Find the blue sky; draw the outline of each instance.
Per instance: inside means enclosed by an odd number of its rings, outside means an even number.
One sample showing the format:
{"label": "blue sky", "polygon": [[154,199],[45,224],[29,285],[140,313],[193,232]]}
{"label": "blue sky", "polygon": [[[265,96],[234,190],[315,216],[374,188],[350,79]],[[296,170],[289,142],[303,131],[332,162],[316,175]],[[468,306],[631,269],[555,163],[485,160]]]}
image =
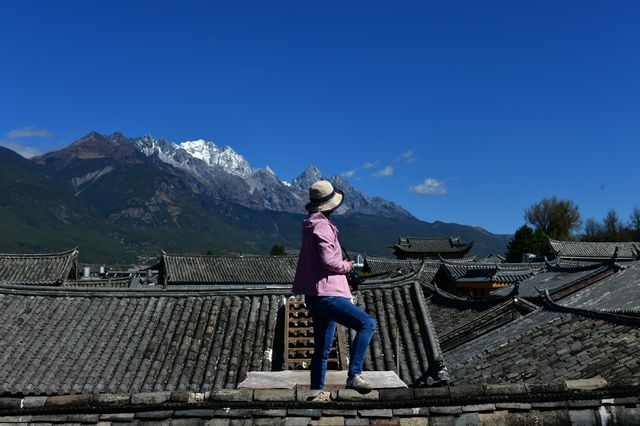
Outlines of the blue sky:
{"label": "blue sky", "polygon": [[91,131],[139,136],[147,133],[174,141],[204,138],[232,147],[257,167],[270,166],[283,180],[290,180],[314,163],[327,175],[344,174],[358,189],[399,203],[420,219],[478,225],[496,233],[511,233],[524,222],[523,211],[545,195],[575,200],[583,217],[601,219],[611,207],[625,220],[640,200],[636,174],[640,147],[640,3],[636,1],[516,1],[367,2],[53,1],[0,1],[0,143],[27,155],[59,149]]}

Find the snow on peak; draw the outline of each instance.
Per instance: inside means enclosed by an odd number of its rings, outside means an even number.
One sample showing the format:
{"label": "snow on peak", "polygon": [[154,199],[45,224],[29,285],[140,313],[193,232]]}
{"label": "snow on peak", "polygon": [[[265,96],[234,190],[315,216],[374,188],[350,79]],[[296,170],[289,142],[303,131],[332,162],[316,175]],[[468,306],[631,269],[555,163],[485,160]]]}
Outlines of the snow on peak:
{"label": "snow on peak", "polygon": [[159,159],[171,165],[183,168],[189,168],[187,158],[194,158],[202,161],[210,167],[219,166],[227,172],[245,178],[251,175],[255,171],[244,157],[228,146],[220,148],[213,142],[202,139],[187,141],[178,144],[155,139],[150,135],[146,135],[138,138],[134,141],[138,150],[147,156],[157,155]]}
{"label": "snow on peak", "polygon": [[187,152],[192,156],[199,159],[204,161],[208,164],[210,164],[211,157],[219,150],[215,144],[215,143],[206,141],[202,139],[191,141],[186,141],[177,145]]}
{"label": "snow on peak", "polygon": [[178,146],[192,156],[203,161],[210,166],[215,165],[219,166],[229,173],[243,177],[247,177],[254,172],[246,159],[235,151],[230,146],[225,146],[220,149],[213,142],[200,139],[199,140],[182,142]]}

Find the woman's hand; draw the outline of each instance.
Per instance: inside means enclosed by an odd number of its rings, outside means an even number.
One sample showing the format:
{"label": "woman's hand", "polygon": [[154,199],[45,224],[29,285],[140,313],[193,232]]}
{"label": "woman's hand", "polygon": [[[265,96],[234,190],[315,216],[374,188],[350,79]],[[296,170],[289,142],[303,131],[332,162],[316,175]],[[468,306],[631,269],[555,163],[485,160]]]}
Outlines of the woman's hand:
{"label": "woman's hand", "polygon": [[349,271],[347,272],[352,272],[354,268],[353,265],[354,265],[354,261],[353,260],[349,260],[347,263],[349,264]]}

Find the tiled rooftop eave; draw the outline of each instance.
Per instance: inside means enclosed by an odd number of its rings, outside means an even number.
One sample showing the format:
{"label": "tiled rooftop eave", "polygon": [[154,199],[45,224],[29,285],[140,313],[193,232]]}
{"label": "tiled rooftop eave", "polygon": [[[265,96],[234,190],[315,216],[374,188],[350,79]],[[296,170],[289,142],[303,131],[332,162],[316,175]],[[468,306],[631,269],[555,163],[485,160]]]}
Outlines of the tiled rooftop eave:
{"label": "tiled rooftop eave", "polygon": [[618,268],[623,268],[625,267],[617,263],[615,259],[608,259],[601,262],[590,262],[589,264],[573,265],[570,266],[561,264],[557,261],[552,262],[546,261],[545,264],[545,270],[551,272],[573,273],[580,272],[584,272],[592,270],[598,270],[604,268],[609,268],[613,267]]}
{"label": "tiled rooftop eave", "polygon": [[485,309],[489,306],[496,305],[512,299],[518,296],[518,284],[515,284],[510,292],[506,295],[487,300],[471,300],[462,298],[451,294],[443,290],[436,286],[434,286],[434,294],[432,297],[439,302],[447,306],[458,307],[465,309]]}
{"label": "tiled rooftop eave", "polygon": [[427,267],[428,263],[422,260],[418,268],[403,275],[376,277],[362,277],[363,280],[361,284],[362,288],[367,288],[391,286],[418,280],[425,271]]}

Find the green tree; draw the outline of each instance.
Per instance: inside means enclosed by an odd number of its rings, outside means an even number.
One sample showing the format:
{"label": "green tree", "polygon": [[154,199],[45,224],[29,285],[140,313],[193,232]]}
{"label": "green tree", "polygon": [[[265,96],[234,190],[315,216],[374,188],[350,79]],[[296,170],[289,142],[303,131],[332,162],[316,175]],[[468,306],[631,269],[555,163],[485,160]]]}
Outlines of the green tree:
{"label": "green tree", "polygon": [[613,209],[609,209],[603,221],[603,225],[604,231],[606,235],[605,237],[607,241],[615,241],[620,240],[621,235],[623,228],[622,224],[618,216],[617,212]]}
{"label": "green tree", "polygon": [[208,256],[214,255],[213,251],[210,249],[209,249],[206,254]]}
{"label": "green tree", "polygon": [[516,231],[513,238],[507,245],[506,262],[521,262],[524,253],[532,253],[537,255],[542,253],[547,244],[548,240],[543,231],[539,228],[534,231],[532,228],[525,224]]}
{"label": "green tree", "polygon": [[550,198],[545,198],[529,207],[525,212],[525,220],[539,229],[552,239],[565,240],[570,238],[572,232],[580,227],[581,221],[578,207],[572,200],[562,200],[554,196]]}
{"label": "green tree", "polygon": [[600,241],[603,237],[604,231],[603,227],[595,218],[590,218],[585,221],[584,230],[584,234],[583,241]]}
{"label": "green tree", "polygon": [[270,254],[274,256],[288,255],[283,244],[276,244],[272,246]]}

